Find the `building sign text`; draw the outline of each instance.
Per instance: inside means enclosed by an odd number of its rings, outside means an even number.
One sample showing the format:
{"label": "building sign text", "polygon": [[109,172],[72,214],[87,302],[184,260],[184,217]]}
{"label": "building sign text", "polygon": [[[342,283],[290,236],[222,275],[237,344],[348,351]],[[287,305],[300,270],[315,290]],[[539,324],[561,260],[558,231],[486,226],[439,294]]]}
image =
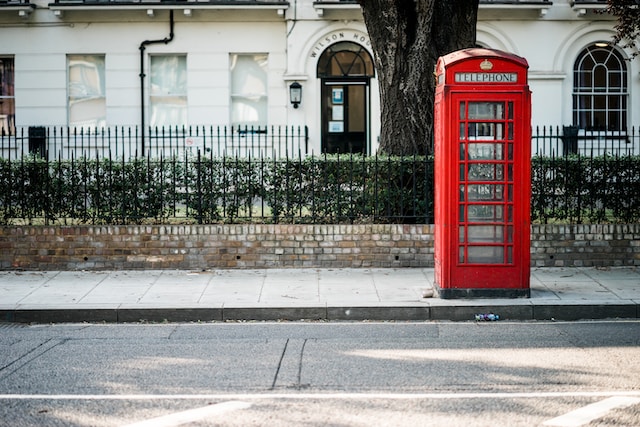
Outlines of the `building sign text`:
{"label": "building sign text", "polygon": [[518,77],[517,73],[499,73],[501,72],[487,73],[460,72],[455,74],[455,82],[458,83],[518,83]]}
{"label": "building sign text", "polygon": [[343,41],[349,41],[357,43],[367,48],[371,47],[369,37],[365,34],[358,32],[337,31],[329,34],[315,44],[310,55],[313,59],[318,56],[328,47],[332,44]]}

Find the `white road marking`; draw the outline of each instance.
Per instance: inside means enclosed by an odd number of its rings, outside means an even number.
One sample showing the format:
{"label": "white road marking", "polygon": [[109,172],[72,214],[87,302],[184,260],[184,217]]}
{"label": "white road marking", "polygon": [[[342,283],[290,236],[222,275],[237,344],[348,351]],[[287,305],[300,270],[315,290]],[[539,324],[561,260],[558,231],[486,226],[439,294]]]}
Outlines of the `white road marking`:
{"label": "white road marking", "polygon": [[596,398],[621,397],[640,399],[640,391],[623,391],[567,392],[509,392],[455,393],[370,393],[366,392],[356,393],[264,393],[242,394],[166,394],[90,395],[61,394],[57,395],[37,394],[0,394],[0,400],[129,400],[133,401],[152,400],[263,400],[275,399],[308,400],[353,399],[388,399],[403,400],[426,399],[442,400],[465,399],[545,398],[584,397]]}
{"label": "white road marking", "polygon": [[560,427],[578,427],[587,424],[596,419],[601,418],[613,409],[626,407],[636,404],[640,404],[640,398],[629,396],[614,396],[604,400],[588,405],[553,419],[547,421],[542,425]]}
{"label": "white road marking", "polygon": [[205,419],[205,418],[214,417],[229,412],[250,407],[250,403],[239,401],[230,401],[217,404],[171,414],[126,425],[125,427],[173,427]]}

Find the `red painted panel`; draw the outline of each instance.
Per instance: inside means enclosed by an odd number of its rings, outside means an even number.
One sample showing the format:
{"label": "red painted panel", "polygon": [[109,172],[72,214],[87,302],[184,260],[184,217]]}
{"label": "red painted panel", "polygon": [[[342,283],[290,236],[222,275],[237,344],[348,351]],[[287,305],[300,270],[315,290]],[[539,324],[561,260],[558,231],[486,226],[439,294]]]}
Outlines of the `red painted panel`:
{"label": "red painted panel", "polygon": [[[466,49],[440,58],[436,68],[437,81],[434,116],[435,160],[435,221],[436,225],[435,248],[435,280],[443,296],[475,295],[482,296],[484,290],[490,290],[493,297],[499,289],[518,296],[529,295],[530,198],[531,103],[527,77],[528,64],[525,59],[504,52],[485,49]],[[509,290],[522,290],[514,293]]]}

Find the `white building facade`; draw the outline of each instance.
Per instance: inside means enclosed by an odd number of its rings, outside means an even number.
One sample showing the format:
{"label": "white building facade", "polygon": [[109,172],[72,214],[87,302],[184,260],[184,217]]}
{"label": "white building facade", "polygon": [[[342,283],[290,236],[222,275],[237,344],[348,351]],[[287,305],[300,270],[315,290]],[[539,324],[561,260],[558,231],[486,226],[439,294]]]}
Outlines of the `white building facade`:
{"label": "white building facade", "polygon": [[[150,128],[211,126],[232,129],[240,128],[304,127],[307,153],[356,152],[375,154],[380,133],[378,84],[372,60],[373,53],[359,7],[355,1],[290,0],[286,1],[221,1],[0,0],[0,129],[5,136],[33,126],[97,129],[116,127]],[[628,61],[633,53],[611,44],[615,21],[602,12],[607,1],[554,0],[510,1],[481,0],[477,28],[477,43],[481,46],[511,52],[526,58],[529,64],[529,82],[532,92],[532,127],[553,127],[574,126],[581,132],[627,133],[640,122],[639,61]],[[292,85],[300,84],[301,100],[292,99]]]}

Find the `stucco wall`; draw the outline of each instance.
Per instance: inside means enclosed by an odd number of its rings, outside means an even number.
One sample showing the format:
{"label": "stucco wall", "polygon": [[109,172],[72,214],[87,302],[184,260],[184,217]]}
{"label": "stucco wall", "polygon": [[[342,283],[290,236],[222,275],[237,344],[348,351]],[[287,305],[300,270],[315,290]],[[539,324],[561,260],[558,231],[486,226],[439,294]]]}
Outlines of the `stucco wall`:
{"label": "stucco wall", "polygon": [[[0,46],[0,55],[15,58],[16,125],[21,126],[63,126],[67,124],[67,54],[105,54],[105,86],[107,126],[131,126],[140,124],[140,45],[142,41],[167,38],[169,29],[168,6],[175,10],[175,39],[169,44],[150,44],[145,51],[144,60],[148,69],[149,55],[182,54],[187,55],[187,115],[189,125],[228,125],[230,118],[229,53],[265,53],[269,55],[268,80],[268,120],[270,125],[305,125],[309,127],[309,145],[316,152],[320,152],[321,114],[321,82],[316,73],[318,55],[311,54],[341,39],[332,40],[332,36],[341,32],[367,49],[370,45],[359,8],[353,3],[322,9],[315,0],[290,1],[283,10],[260,7],[210,9],[210,5],[187,2],[166,6],[142,5],[134,7],[110,2],[92,7],[74,7],[65,11],[55,10],[56,3],[43,0],[32,0],[38,7],[23,17],[14,10],[7,10],[0,14],[0,37],[11,42]],[[610,41],[614,33],[612,17],[570,0],[557,0],[537,4],[498,4],[503,2],[491,2],[480,5],[477,29],[477,42],[482,46],[509,51],[526,58],[529,64],[529,82],[532,92],[532,126],[559,126],[572,124],[573,66],[579,52],[596,41]],[[640,87],[640,61],[629,61],[628,66],[628,125],[637,127],[640,122],[640,97],[634,96]],[[370,142],[375,152],[380,131],[380,110],[377,79],[373,77],[370,88]],[[288,100],[288,84],[298,80],[303,86],[303,101],[299,109],[293,109]]]}

